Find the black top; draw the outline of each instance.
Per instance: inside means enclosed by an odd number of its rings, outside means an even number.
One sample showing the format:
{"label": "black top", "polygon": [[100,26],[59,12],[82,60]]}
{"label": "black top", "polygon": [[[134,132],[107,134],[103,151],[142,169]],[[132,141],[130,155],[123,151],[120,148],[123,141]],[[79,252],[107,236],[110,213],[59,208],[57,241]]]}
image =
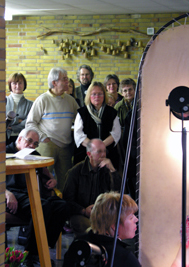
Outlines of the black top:
{"label": "black top", "polygon": [[117,171],[110,173],[109,169],[105,165],[103,168],[99,168],[96,172],[93,171],[89,162],[89,158],[86,157],[85,161],[79,163],[69,170],[65,176],[66,180],[65,186],[63,192],[63,199],[72,203],[75,207],[75,213],[79,213],[83,209],[94,203],[98,195],[102,193],[112,191],[110,190],[116,191],[120,191],[121,185],[121,177]]}
{"label": "black top", "polygon": [[[138,260],[134,255],[128,248],[127,250],[126,244],[121,241],[118,238],[116,245],[116,247],[113,266],[116,267],[141,267],[141,266]],[[84,240],[89,242],[98,246],[102,246],[106,249],[108,256],[108,261],[106,267],[109,267],[111,262],[111,258],[113,247],[114,242],[114,238],[108,236],[95,234],[91,231],[89,233],[79,236],[73,241],[78,240]],[[76,266],[76,262],[77,254],[73,249],[73,247],[72,243],[67,252],[65,253],[63,267],[71,267],[80,266],[78,263]],[[87,264],[83,266],[101,266],[99,265],[93,265]]]}
{"label": "black top", "polygon": [[[98,128],[95,121],[92,118],[86,106],[79,109],[78,110],[78,111],[81,116],[83,123],[83,131],[87,136],[90,139],[95,138],[99,138],[99,135]],[[106,105],[101,119],[101,139],[104,140],[110,135],[110,131],[112,131],[114,119],[115,119],[117,115],[117,111],[113,108]]]}

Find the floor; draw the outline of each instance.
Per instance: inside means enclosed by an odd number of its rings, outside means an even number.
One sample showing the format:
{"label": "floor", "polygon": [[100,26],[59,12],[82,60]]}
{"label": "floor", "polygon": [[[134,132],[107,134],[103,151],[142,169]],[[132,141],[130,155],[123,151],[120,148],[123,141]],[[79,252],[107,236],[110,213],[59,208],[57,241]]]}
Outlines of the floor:
{"label": "floor", "polygon": [[[72,234],[64,234],[66,233],[62,234],[62,255],[61,260],[56,260],[56,249],[50,249],[50,255],[51,259],[53,259],[55,263],[55,267],[62,267],[63,261],[63,259],[64,255],[72,241],[74,237],[74,235]],[[12,247],[14,247],[19,250],[24,251],[24,246],[18,244],[18,237],[19,227],[12,227],[11,229],[7,231],[7,246]],[[39,267],[39,265],[37,264],[33,265],[36,267]]]}

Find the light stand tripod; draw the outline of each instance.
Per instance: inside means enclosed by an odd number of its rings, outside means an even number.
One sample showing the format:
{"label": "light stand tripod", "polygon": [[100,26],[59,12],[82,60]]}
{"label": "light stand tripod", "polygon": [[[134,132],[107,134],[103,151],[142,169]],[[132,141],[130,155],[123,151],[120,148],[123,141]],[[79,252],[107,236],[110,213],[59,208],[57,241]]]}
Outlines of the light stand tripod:
{"label": "light stand tripod", "polygon": [[169,118],[170,118],[169,124],[170,126],[170,130],[174,132],[171,127],[171,113],[177,118],[181,120],[182,120],[182,132],[181,130],[182,136],[182,188],[182,267],[186,267],[186,202],[187,196],[186,191],[187,185],[187,181],[186,177],[187,171],[186,166],[187,168],[186,161],[186,146],[187,132],[185,127],[184,126],[184,120],[189,120],[189,88],[184,86],[179,86],[172,90],[169,96],[168,100],[166,100],[166,105],[171,107],[170,108],[170,114]]}

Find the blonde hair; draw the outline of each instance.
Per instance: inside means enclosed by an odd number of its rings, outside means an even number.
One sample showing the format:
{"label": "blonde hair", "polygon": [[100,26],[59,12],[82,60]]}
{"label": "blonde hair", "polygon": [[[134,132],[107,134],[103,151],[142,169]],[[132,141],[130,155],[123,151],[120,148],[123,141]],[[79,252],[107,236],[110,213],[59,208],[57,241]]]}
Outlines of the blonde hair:
{"label": "blonde hair", "polygon": [[[96,233],[104,235],[108,232],[110,231],[111,226],[116,224],[117,217],[120,199],[120,193],[114,192],[110,191],[112,192],[101,194],[99,195],[96,200],[90,216],[91,223],[91,227],[94,233]],[[121,212],[120,220],[120,224],[124,223],[123,222],[123,219],[130,214],[133,213],[137,212],[138,208],[138,207],[134,200],[128,195],[124,194],[123,197]]]}
{"label": "blonde hair", "polygon": [[108,99],[106,90],[104,86],[101,82],[93,81],[95,82],[92,82],[87,91],[87,93],[85,99],[85,105],[89,105],[91,103],[90,99],[91,93],[95,86],[97,86],[101,89],[104,94],[104,101],[107,105]]}

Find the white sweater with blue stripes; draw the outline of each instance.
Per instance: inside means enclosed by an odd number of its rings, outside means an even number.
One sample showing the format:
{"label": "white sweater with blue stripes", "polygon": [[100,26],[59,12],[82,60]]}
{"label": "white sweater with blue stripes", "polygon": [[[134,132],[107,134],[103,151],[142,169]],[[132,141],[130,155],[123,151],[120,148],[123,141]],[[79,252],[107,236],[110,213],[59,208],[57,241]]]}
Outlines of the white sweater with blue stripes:
{"label": "white sweater with blue stripes", "polygon": [[61,146],[64,145],[70,144],[72,140],[71,133],[71,127],[77,113],[77,110],[79,107],[77,103],[73,97],[67,94],[63,94],[62,96],[54,96],[48,89],[48,91],[39,96],[34,102],[32,107],[28,115],[26,123],[26,127],[34,129],[38,131],[40,138],[42,142],[48,137],[55,143]]}

